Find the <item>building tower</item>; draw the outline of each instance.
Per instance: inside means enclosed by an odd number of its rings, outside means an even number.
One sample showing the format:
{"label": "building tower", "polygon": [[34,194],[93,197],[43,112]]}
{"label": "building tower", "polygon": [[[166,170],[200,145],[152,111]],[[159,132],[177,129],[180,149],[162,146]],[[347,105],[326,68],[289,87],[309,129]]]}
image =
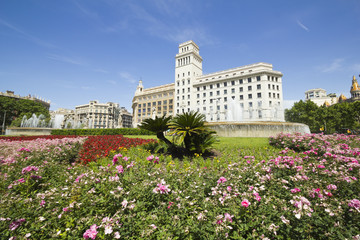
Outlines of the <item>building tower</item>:
{"label": "building tower", "polygon": [[354,75],[353,78],[352,83],[350,91],[351,95],[351,101],[356,101],[360,100],[360,88],[356,79]]}
{"label": "building tower", "polygon": [[192,40],[179,44],[179,51],[175,58],[175,98],[174,100],[175,104],[174,108],[176,114],[184,112],[188,112],[195,109],[195,94],[193,85],[197,76],[202,76],[202,58],[199,54],[199,48]]}

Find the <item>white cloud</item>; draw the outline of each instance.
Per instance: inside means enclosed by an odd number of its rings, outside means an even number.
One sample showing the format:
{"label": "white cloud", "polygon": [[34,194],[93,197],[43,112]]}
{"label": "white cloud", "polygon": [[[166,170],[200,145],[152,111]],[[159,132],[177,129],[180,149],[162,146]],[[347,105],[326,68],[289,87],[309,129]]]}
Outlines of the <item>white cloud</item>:
{"label": "white cloud", "polygon": [[137,81],[134,76],[131,76],[133,75],[127,72],[120,72],[118,73],[121,79],[123,79],[128,82],[133,84],[134,83],[138,82]]}
{"label": "white cloud", "polygon": [[57,55],[53,54],[49,54],[47,57],[52,60],[63,62],[76,65],[80,65],[82,66],[87,65],[84,62],[78,59],[73,58],[64,56]]}
{"label": "white cloud", "polygon": [[307,27],[302,23],[298,20],[297,19],[297,24],[303,29],[308,32],[310,31],[308,27]]}
{"label": "white cloud", "polygon": [[2,19],[0,19],[0,25],[2,25],[12,30],[17,33],[22,37],[42,47],[51,48],[56,48],[56,46],[40,39],[34,36],[27,33],[21,29],[17,27]]}
{"label": "white cloud", "polygon": [[324,65],[319,67],[319,68],[322,72],[327,73],[341,70],[342,68],[343,70],[343,66],[342,64],[344,61],[344,59],[338,58],[340,59],[335,59],[328,65]]}

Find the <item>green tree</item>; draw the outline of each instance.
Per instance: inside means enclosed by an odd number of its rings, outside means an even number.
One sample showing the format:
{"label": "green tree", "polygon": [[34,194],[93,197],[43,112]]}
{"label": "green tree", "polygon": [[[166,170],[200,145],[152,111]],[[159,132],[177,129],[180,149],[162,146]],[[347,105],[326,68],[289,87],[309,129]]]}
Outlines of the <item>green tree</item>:
{"label": "green tree", "polygon": [[303,123],[309,126],[311,132],[319,132],[319,127],[321,124],[317,118],[318,107],[314,102],[310,101],[305,101],[300,100],[299,102],[295,103],[293,107],[290,109],[286,109],[285,112],[285,120],[290,122],[294,122]]}
{"label": "green tree", "polygon": [[36,114],[38,116],[41,114],[45,116],[49,120],[50,116],[48,109],[43,106],[42,104],[31,100],[23,99],[17,99],[9,97],[0,96],[0,121],[1,125],[3,124],[5,112],[6,112],[5,126],[20,126],[21,120],[24,115],[27,115],[28,118],[32,116],[32,114]]}
{"label": "green tree", "polygon": [[158,139],[164,142],[169,146],[173,145],[172,144],[164,135],[164,132],[168,130],[169,130],[169,128],[168,124],[172,117],[171,116],[167,117],[165,115],[161,117],[156,116],[155,119],[150,118],[143,120],[143,121],[139,127],[141,129],[152,131],[152,132],[156,133]]}

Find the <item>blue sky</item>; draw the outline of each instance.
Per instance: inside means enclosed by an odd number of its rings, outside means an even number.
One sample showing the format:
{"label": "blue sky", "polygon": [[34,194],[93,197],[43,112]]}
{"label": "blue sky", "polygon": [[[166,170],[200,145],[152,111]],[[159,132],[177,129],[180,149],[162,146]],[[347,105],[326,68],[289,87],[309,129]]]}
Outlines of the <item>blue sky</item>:
{"label": "blue sky", "polygon": [[314,88],[323,88],[329,93],[345,94],[348,98],[352,77],[360,75],[360,0],[291,0],[255,0],[251,1],[239,0],[234,1],[188,0],[63,0],[59,1],[39,0],[0,0],[0,91],[12,90],[19,95],[36,95],[51,101],[51,110],[62,108],[74,109],[76,105],[86,104],[91,100],[98,100],[102,102],[116,102],[132,111],[131,103],[139,78],[143,80],[145,88],[174,82],[175,55],[178,50],[178,44],[188,40],[194,40],[200,47],[200,54],[203,58],[203,74],[209,73],[259,62],[273,63],[273,68],[283,73],[283,92],[285,101],[297,101],[304,98],[304,91]]}

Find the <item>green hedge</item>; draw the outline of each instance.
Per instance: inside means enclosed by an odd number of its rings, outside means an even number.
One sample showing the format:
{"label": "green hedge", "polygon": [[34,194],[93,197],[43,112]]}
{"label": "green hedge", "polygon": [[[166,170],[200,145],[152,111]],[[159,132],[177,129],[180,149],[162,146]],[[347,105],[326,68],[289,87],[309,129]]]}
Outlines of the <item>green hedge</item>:
{"label": "green hedge", "polygon": [[55,129],[51,131],[52,136],[53,135],[156,135],[152,132],[147,130],[143,130],[135,128],[118,128],[116,129]]}

